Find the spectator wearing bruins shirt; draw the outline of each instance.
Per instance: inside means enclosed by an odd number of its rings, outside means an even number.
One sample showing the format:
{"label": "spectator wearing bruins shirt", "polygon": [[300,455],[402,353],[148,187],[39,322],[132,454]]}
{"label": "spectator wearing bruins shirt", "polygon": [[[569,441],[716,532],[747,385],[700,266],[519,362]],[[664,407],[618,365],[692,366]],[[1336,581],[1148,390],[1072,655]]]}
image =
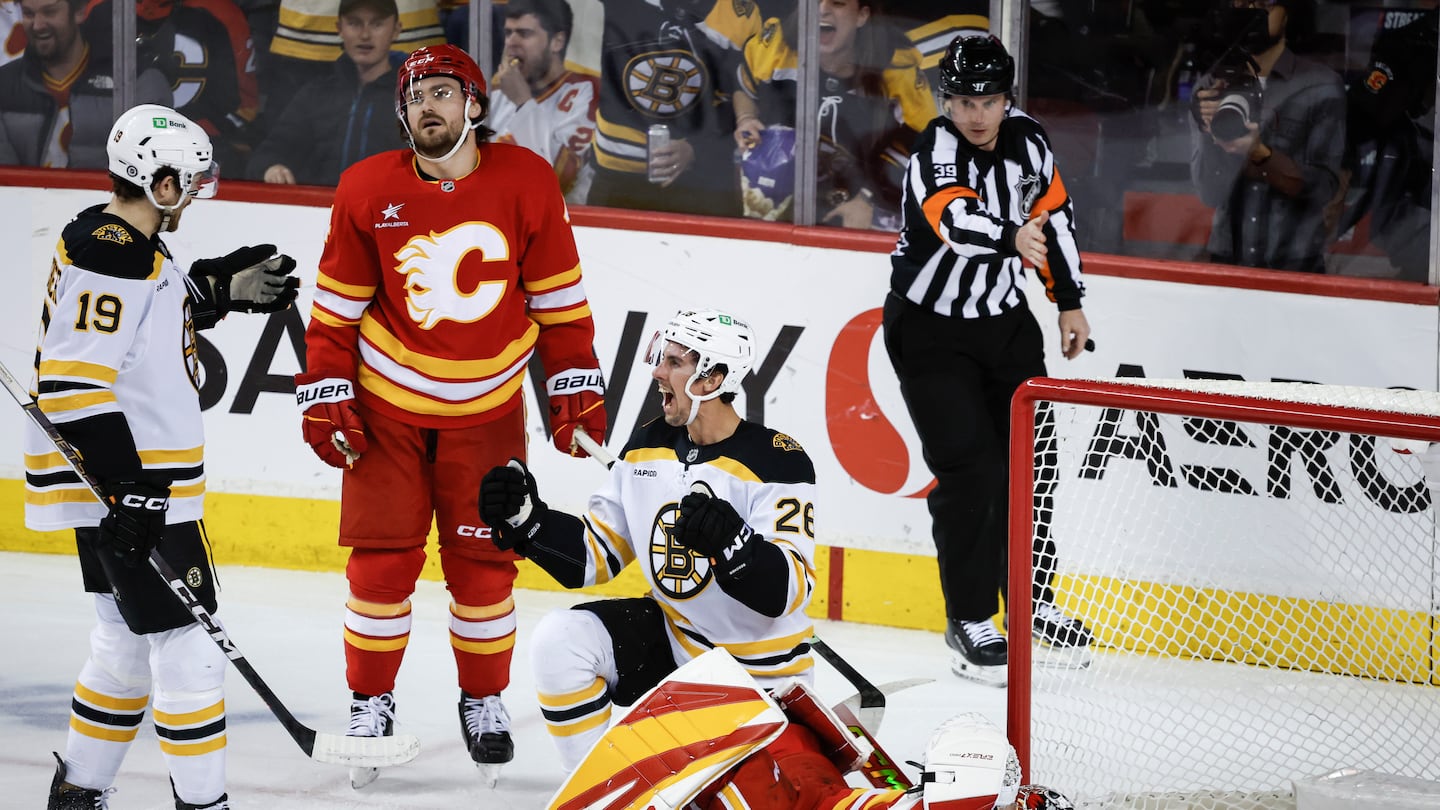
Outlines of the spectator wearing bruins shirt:
{"label": "spectator wearing bruins shirt", "polygon": [[[874,0],[819,0],[818,58],[820,70],[818,200],[822,223],[848,227],[898,229],[901,181],[909,153],[909,144],[937,113],[933,93],[921,69],[921,56],[901,32],[878,15]],[[766,125],[794,126],[799,65],[796,51],[798,16],[794,11],[784,19],[767,19],[760,33],[747,42],[739,72],[740,91],[733,97],[736,117],[735,142],[743,150],[756,145],[766,136]]]}
{"label": "spectator wearing bruins shirt", "polygon": [[[594,205],[688,213],[737,216],[740,211],[738,185],[733,167],[733,148],[728,134],[734,130],[734,117],[728,102],[742,45],[760,30],[760,16],[752,0],[606,0],[596,135],[591,159],[596,172],[587,202]],[[668,125],[671,144],[647,157],[647,130],[654,124]]]}

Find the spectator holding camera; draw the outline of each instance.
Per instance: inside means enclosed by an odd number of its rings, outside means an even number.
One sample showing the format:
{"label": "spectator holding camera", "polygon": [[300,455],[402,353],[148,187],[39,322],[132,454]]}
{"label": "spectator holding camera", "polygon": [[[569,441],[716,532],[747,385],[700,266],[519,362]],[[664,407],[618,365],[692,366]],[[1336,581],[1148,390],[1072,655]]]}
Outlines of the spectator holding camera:
{"label": "spectator holding camera", "polygon": [[1342,81],[1336,73],[1287,49],[1286,31],[1295,14],[1308,11],[1307,0],[1224,0],[1224,51],[1193,97],[1198,140],[1191,161],[1191,173],[1202,202],[1216,208],[1208,247],[1213,262],[1318,273],[1323,272],[1327,232],[1323,209],[1337,190],[1345,138],[1345,102]]}

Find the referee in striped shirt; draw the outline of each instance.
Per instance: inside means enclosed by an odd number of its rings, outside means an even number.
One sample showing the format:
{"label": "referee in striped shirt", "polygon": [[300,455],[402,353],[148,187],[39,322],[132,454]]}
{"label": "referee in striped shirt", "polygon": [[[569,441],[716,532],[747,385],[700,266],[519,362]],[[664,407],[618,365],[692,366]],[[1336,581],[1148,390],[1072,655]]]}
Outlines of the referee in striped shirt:
{"label": "referee in striped shirt", "polygon": [[[1074,235],[1073,209],[1042,125],[1013,106],[1014,60],[994,36],[961,36],[951,42],[938,68],[942,112],[915,141],[905,177],[902,228],[892,259],[891,289],[884,306],[884,340],[936,484],[928,497],[948,622],[946,637],[958,676],[1004,686],[1007,658],[1006,640],[992,622],[1005,581],[1009,407],[1013,393],[1024,379],[1046,374],[1042,334],[1025,298],[1025,266],[1036,268],[1059,312],[1060,350],[1068,360],[1080,354],[1091,332],[1081,306],[1080,258]],[[1052,646],[1083,654],[1091,639],[1087,627],[1055,609],[1049,583],[1054,566],[1054,544],[1047,538],[1036,543],[1037,573],[1034,594],[1035,635]]]}

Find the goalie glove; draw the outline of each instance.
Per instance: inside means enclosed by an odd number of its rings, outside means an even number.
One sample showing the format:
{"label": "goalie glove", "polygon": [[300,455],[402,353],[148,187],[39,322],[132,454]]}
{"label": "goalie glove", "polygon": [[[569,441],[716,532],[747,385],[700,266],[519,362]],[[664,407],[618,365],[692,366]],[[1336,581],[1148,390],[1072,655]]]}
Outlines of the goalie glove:
{"label": "goalie glove", "polygon": [[603,443],[607,422],[604,400],[604,378],[598,368],[585,369],[573,369],[551,376],[546,384],[550,408],[550,423],[553,441],[559,451],[577,457],[585,457],[589,454],[573,440],[576,426],[582,426],[587,433],[598,442]]}
{"label": "goalie glove", "polygon": [[522,544],[534,539],[542,528],[541,522],[548,509],[538,496],[538,487],[534,477],[522,461],[513,457],[507,465],[495,467],[483,477],[479,492],[479,510],[481,519],[492,528],[492,539],[497,548],[503,551],[513,550],[523,554]]}
{"label": "goalie glove", "polygon": [[354,400],[354,383],[350,380],[337,377],[326,377],[319,373],[303,373],[295,376],[297,404],[303,409],[302,431],[305,440],[321,460],[333,467],[342,468],[352,467],[354,463],[368,447],[363,424]]}
{"label": "goalie glove", "polygon": [[681,500],[674,528],[674,539],[679,544],[709,558],[718,574],[732,579],[742,576],[755,554],[755,543],[760,541],[758,535],[744,521],[731,504],[700,489],[709,489],[698,483],[695,488]]}
{"label": "goalie glove", "polygon": [[289,308],[297,296],[299,279],[292,275],[297,263],[290,256],[276,253],[276,246],[267,244],[239,248],[223,257],[199,260],[191,264],[190,275],[197,285],[209,288],[210,296],[203,296],[216,321],[232,311],[269,313]]}

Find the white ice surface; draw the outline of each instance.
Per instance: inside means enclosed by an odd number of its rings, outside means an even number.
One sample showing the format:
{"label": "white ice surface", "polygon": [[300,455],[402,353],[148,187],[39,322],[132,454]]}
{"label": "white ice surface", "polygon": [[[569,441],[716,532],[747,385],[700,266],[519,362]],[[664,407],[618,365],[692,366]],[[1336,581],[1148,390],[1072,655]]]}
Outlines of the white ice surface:
{"label": "white ice surface", "polygon": [[[229,794],[236,810],[468,808],[541,810],[562,779],[530,685],[528,632],[544,612],[593,597],[553,592],[517,591],[519,633],[511,686],[504,695],[514,726],[517,759],[505,767],[496,790],[484,789],[460,742],[454,662],[448,642],[448,596],[441,583],[422,581],[414,598],[411,640],[396,688],[399,728],[420,737],[423,749],[415,762],[385,770],[377,781],[359,792],[350,788],[346,769],[308,761],[233,667],[227,681]],[[88,653],[88,634],[93,621],[92,597],[82,592],[78,564],[68,556],[0,553],[0,808],[42,807],[55,766],[50,751],[64,749],[73,682]],[[219,616],[241,651],[300,721],[320,730],[344,733],[350,696],[344,682],[341,625],[347,589],[342,575],[221,566]],[[932,728],[955,713],[978,710],[1004,726],[1004,690],[968,684],[950,673],[945,646],[938,633],[820,621],[816,632],[876,684],[922,676],[935,681],[893,695],[878,737],[896,760],[918,760]],[[118,777],[111,807],[115,810],[169,810],[174,807],[166,773],[148,717]],[[820,662],[816,686],[826,701],[837,702],[854,692],[842,678]]]}

